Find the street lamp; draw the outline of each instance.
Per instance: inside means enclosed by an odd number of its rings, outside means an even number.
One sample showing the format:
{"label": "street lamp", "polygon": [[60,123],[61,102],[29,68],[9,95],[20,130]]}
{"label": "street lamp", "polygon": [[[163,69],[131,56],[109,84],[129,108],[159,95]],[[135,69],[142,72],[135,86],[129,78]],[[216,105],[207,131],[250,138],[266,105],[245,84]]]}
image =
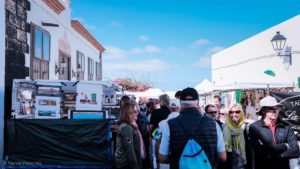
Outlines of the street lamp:
{"label": "street lamp", "polygon": [[277,31],[276,34],[271,40],[272,45],[274,50],[276,51],[278,57],[279,56],[283,56],[284,58],[284,63],[289,63],[290,66],[292,64],[291,55],[292,55],[291,51],[291,47],[288,47],[288,45],[285,49],[286,39],[281,33],[280,35],[280,31]]}
{"label": "street lamp", "polygon": [[55,65],[55,74],[59,73],[60,74],[64,74],[64,69],[66,66],[67,65],[64,58],[62,58],[62,60],[60,64],[60,68],[57,64],[56,62]]}
{"label": "street lamp", "polygon": [[72,76],[78,78],[81,72],[81,66],[78,62],[76,69],[77,67],[77,71],[75,72],[72,68]]}

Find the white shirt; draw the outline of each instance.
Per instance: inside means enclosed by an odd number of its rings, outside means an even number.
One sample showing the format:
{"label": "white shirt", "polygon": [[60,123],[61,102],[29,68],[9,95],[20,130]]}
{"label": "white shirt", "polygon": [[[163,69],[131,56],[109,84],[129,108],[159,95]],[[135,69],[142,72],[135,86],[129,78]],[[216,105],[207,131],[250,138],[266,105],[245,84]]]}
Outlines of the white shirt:
{"label": "white shirt", "polygon": [[161,130],[162,132],[163,130],[168,123],[167,124],[168,120],[169,120],[178,116],[180,114],[177,112],[173,112],[169,114],[167,118],[167,119],[161,121],[158,125]]}
{"label": "white shirt", "polygon": [[[170,131],[168,123],[167,122],[162,131],[162,137],[160,145],[159,152],[162,155],[167,156],[169,155],[169,151],[170,135]],[[216,122],[217,136],[217,144],[216,151],[217,153],[224,152],[225,152],[225,148],[223,136],[223,133],[219,125]]]}

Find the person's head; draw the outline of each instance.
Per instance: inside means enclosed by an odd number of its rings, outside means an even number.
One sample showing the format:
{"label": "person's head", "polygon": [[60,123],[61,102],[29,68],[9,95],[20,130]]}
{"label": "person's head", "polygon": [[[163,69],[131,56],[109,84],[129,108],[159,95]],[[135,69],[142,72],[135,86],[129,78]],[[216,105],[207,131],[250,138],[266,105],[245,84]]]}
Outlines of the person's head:
{"label": "person's head", "polygon": [[149,101],[147,104],[147,112],[148,110],[151,114],[153,111],[154,109],[155,111],[155,102],[153,101]]}
{"label": "person's head", "polygon": [[228,113],[228,121],[232,124],[238,125],[245,120],[245,114],[243,110],[241,105],[239,104],[232,104],[234,105],[230,106]]}
{"label": "person's head", "polygon": [[169,108],[170,100],[170,99],[168,95],[167,94],[163,94],[159,96],[159,100],[160,106],[168,106]]}
{"label": "person's head", "polygon": [[175,93],[175,98],[180,99],[181,93],[183,91],[180,90]]}
{"label": "person's head", "polygon": [[131,101],[132,102],[128,102],[124,103],[125,104],[121,107],[120,114],[120,118],[119,122],[122,123],[126,123],[130,124],[137,120],[138,111],[137,106],[137,104],[135,102]]}
{"label": "person's head", "polygon": [[184,108],[190,107],[194,107],[198,108],[199,98],[198,92],[193,88],[188,87],[188,88],[183,89],[181,93],[180,99],[181,107]]}
{"label": "person's head", "polygon": [[217,120],[218,110],[218,109],[215,105],[211,104],[209,104],[205,106],[205,114],[209,117],[215,120]]}
{"label": "person's head", "polygon": [[170,102],[170,108],[171,112],[179,112],[181,107],[180,102],[180,100],[178,99],[171,99]]}
{"label": "person's head", "polygon": [[268,96],[267,96],[260,100],[260,108],[257,114],[262,116],[263,119],[268,118],[270,120],[276,121],[278,117],[280,109],[281,110],[283,106],[283,105],[277,102],[277,101],[274,97]]}
{"label": "person's head", "polygon": [[228,112],[227,108],[221,108],[219,111],[219,113],[217,119],[221,121],[221,122],[225,122],[227,118],[227,112]]}
{"label": "person's head", "polygon": [[221,97],[218,95],[216,95],[212,98],[214,98],[214,104],[219,110],[221,107]]}
{"label": "person's head", "polygon": [[129,103],[130,101],[130,100],[129,96],[126,95],[122,96],[122,97],[120,101],[120,107],[122,107],[125,103]]}

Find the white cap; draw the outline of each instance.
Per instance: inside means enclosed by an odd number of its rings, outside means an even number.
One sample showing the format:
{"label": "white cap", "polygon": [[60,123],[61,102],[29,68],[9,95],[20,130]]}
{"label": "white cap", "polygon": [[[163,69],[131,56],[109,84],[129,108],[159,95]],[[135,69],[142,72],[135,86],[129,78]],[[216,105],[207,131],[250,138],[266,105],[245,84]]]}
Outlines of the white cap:
{"label": "white cap", "polygon": [[173,108],[180,108],[181,107],[180,102],[180,100],[178,99],[171,99],[170,102],[170,107]]}
{"label": "white cap", "polygon": [[260,107],[257,113],[258,114],[260,115],[261,113],[262,108],[265,107],[271,107],[280,106],[282,107],[283,105],[277,102],[277,101],[274,97],[268,96],[264,97],[264,98],[260,100]]}

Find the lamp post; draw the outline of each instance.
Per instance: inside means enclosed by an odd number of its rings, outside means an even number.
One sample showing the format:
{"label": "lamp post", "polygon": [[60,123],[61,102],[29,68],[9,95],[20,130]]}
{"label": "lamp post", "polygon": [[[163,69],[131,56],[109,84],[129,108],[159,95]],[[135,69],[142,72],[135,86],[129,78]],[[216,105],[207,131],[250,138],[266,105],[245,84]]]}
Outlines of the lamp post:
{"label": "lamp post", "polygon": [[63,57],[62,60],[60,64],[60,68],[57,64],[56,62],[55,67],[55,74],[59,73],[60,74],[64,74],[64,69],[66,66],[67,65]]}
{"label": "lamp post", "polygon": [[76,73],[72,68],[72,76],[78,78],[79,78],[80,73],[82,72],[81,67],[81,66],[78,62],[76,69],[77,67]]}
{"label": "lamp post", "polygon": [[277,31],[276,34],[271,40],[272,45],[274,50],[276,51],[277,55],[277,56],[281,56],[284,57],[284,63],[289,63],[290,66],[292,64],[292,60],[291,55],[292,57],[291,49],[292,48],[287,46],[285,49],[286,40],[287,40],[281,33],[280,35],[280,31]]}

